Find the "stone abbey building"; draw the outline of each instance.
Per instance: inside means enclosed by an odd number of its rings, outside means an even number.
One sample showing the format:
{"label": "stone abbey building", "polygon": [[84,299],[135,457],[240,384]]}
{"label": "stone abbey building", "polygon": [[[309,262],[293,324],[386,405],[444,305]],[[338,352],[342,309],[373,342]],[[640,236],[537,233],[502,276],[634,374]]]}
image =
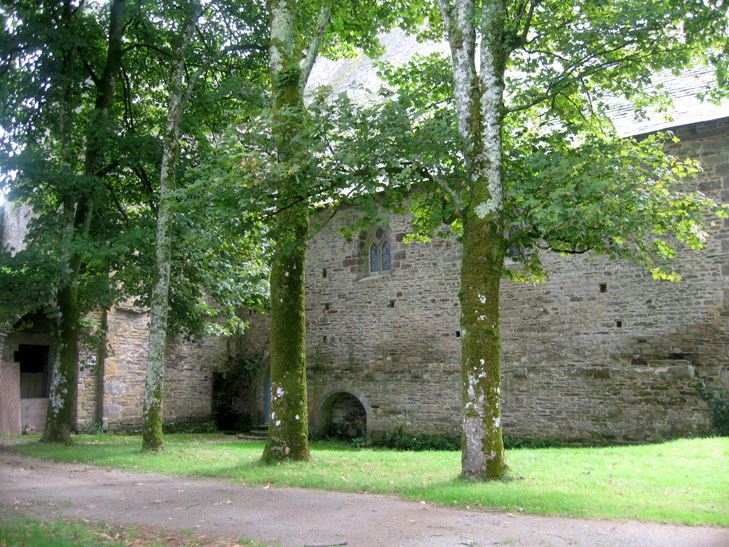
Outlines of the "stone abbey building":
{"label": "stone abbey building", "polygon": [[[676,260],[684,280],[678,283],[653,280],[649,273],[631,263],[598,258],[586,264],[583,257],[543,256],[551,277],[542,284],[501,283],[503,431],[512,438],[557,440],[565,442],[641,442],[709,432],[712,414],[694,387],[698,376],[715,388],[729,388],[729,221],[718,220],[710,229],[711,237],[702,251],[680,251]],[[401,427],[412,432],[459,435],[461,409],[459,304],[458,299],[461,247],[455,238],[408,245],[403,239],[410,229],[408,217],[394,216],[346,241],[339,229],[351,219],[344,210],[309,240],[306,285],[308,394],[311,433],[334,432],[354,436]],[[224,363],[250,361],[261,363],[256,377],[237,397],[238,410],[257,424],[267,421],[268,317],[252,314],[246,335],[235,339],[205,339],[193,342],[175,341],[169,352],[165,388],[165,418],[178,423],[202,423],[211,419],[216,373]],[[120,304],[99,318],[108,329],[107,357],[85,354],[80,358],[78,429],[102,423],[111,431],[140,427],[147,340],[147,317],[143,310]],[[681,140],[670,151],[699,160],[705,171],[689,184],[718,201],[729,202],[729,118],[726,111],[702,113],[689,107],[670,126]],[[0,391],[10,382],[20,382],[21,425],[42,426],[52,341],[41,323],[31,330],[0,335],[3,362],[19,362],[17,377],[2,373]],[[6,206],[3,217],[3,245],[9,244],[22,230],[25,212]],[[667,127],[637,127],[633,135]]]}

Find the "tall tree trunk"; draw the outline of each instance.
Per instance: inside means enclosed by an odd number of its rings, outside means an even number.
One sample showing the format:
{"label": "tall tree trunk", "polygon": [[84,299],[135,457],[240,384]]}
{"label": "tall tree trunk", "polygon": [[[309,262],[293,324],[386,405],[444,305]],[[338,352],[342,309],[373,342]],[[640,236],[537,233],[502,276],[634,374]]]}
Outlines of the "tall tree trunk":
{"label": "tall tree trunk", "polygon": [[[271,314],[271,401],[267,442],[261,459],[268,462],[283,459],[309,459],[307,394],[306,383],[305,266],[309,219],[308,202],[305,198],[277,220],[279,239],[276,243],[270,279],[272,305]],[[307,55],[302,64],[301,37],[297,30],[297,8],[295,0],[268,0],[271,33],[270,68],[274,108],[277,112],[276,137],[279,155],[284,161],[309,152],[297,149],[295,135],[304,126],[306,114],[303,99],[303,93],[311,68],[317,56],[322,35],[329,21],[331,3],[323,2],[317,23],[318,33],[308,47]],[[297,199],[296,190],[285,185],[279,189],[279,196]]]}
{"label": "tall tree trunk", "polygon": [[[54,325],[56,341],[52,363],[46,423],[42,440],[53,442],[69,442],[74,421],[73,416],[73,406],[76,400],[76,369],[79,314],[77,308],[78,301],[75,284],[71,284],[70,246],[73,236],[75,209],[75,202],[68,193],[63,199],[63,230],[60,243],[63,280],[57,294],[57,307],[62,311]],[[72,134],[73,94],[72,78],[78,52],[73,44],[65,52],[63,63],[64,92],[62,97],[59,115],[59,126],[61,154],[61,171],[63,176],[72,177],[73,165]],[[74,16],[72,4],[67,0],[64,5],[63,17],[63,26],[66,33],[71,34]]]}
{"label": "tall tree trunk", "polygon": [[[461,212],[463,223],[463,255],[460,292],[462,339],[462,359],[461,363],[463,408],[462,476],[474,480],[499,479],[507,472],[502,438],[500,396],[500,359],[499,290],[503,261],[504,168],[502,147],[504,71],[508,53],[503,46],[505,15],[504,0],[482,2],[480,17],[476,17],[475,3],[471,0],[437,0],[447,30],[454,76],[454,89],[461,139],[470,147],[464,153],[466,158],[467,178],[463,192],[465,205]],[[481,19],[480,74],[476,70],[476,30],[474,22]]]}
{"label": "tall tree trunk", "polygon": [[[70,436],[75,424],[78,360],[80,307],[78,289],[78,280],[82,257],[79,251],[69,251],[70,242],[87,238],[93,209],[93,189],[86,188],[64,198],[64,213],[66,220],[64,228],[62,253],[66,271],[57,295],[59,315],[56,337],[56,354],[52,365],[49,403],[43,440],[54,442],[70,442]],[[97,175],[106,136],[109,110],[113,104],[116,79],[121,63],[125,0],[114,0],[111,5],[107,57],[103,76],[97,84],[94,117],[88,133],[83,173],[84,177],[93,177]],[[70,143],[70,111],[62,115],[62,122],[67,125],[61,128],[63,147]],[[66,2],[64,13],[67,28],[70,32],[77,7],[73,8],[70,2]],[[70,105],[70,94],[68,100],[64,99],[64,109]],[[66,69],[74,70],[70,64]]]}
{"label": "tall tree trunk", "polygon": [[478,96],[480,111],[473,117],[479,120],[478,130],[474,132],[469,204],[464,216],[464,256],[462,265],[460,298],[462,310],[462,329],[465,333],[462,343],[463,416],[462,477],[478,480],[502,478],[507,471],[502,437],[500,391],[501,372],[500,361],[501,344],[499,314],[499,289],[503,263],[504,244],[503,238],[504,182],[503,147],[502,142],[505,52],[502,46],[505,10],[503,0],[493,0],[483,7],[481,61]]}
{"label": "tall tree trunk", "polygon": [[170,194],[175,185],[177,165],[180,153],[179,144],[179,131],[180,121],[185,105],[185,64],[184,60],[201,8],[199,0],[190,0],[187,5],[179,39],[172,61],[167,117],[160,177],[160,202],[157,214],[155,269],[155,283],[152,295],[150,311],[150,332],[144,396],[143,423],[143,448],[147,450],[161,450],[165,444],[162,430],[163,412],[163,391],[167,334],[172,235],[170,231],[172,214],[171,210],[172,200]]}
{"label": "tall tree trunk", "polygon": [[502,233],[496,221],[480,219],[473,211],[467,211],[463,219],[464,230],[460,298],[461,307],[462,347],[461,363],[463,410],[462,477],[478,480],[500,478],[507,472],[502,436],[500,398],[500,356],[501,342],[499,322],[499,291],[503,253]]}

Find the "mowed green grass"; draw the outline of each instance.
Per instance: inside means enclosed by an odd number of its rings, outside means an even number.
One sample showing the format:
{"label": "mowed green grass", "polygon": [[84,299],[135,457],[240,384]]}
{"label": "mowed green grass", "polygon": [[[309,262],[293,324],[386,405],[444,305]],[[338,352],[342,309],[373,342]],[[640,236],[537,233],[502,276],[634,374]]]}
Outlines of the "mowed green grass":
{"label": "mowed green grass", "polygon": [[512,478],[506,482],[475,483],[459,479],[460,453],[443,451],[415,452],[351,448],[343,443],[321,442],[312,444],[312,460],[308,462],[285,462],[272,466],[260,464],[263,443],[206,442],[210,436],[168,435],[165,450],[156,454],[142,453],[140,437],[101,437],[77,436],[72,446],[55,446],[32,442],[16,447],[19,451],[34,456],[116,467],[134,471],[215,478],[253,486],[268,485],[326,489],[347,492],[393,494],[410,499],[461,507],[554,515],[661,521],[684,524],[704,524],[729,526],[729,438],[687,439],[652,445],[594,448],[515,449],[506,452]]}
{"label": "mowed green grass", "polygon": [[209,547],[218,547],[222,545],[244,545],[254,547],[263,547],[265,544],[248,539],[224,540],[197,537],[188,530],[180,532],[168,532],[162,529],[154,529],[147,527],[142,529],[108,525],[100,521],[94,522],[85,519],[76,521],[65,520],[52,522],[19,517],[7,520],[0,520],[0,546],[65,547],[96,547],[114,545],[141,545],[159,547],[174,545]]}
{"label": "mowed green grass", "polygon": [[122,534],[116,529],[107,527],[100,523],[64,521],[50,522],[34,519],[17,518],[0,522],[0,545],[15,546],[54,547],[65,547],[113,545],[129,545],[136,539],[136,530],[132,529],[124,530]]}

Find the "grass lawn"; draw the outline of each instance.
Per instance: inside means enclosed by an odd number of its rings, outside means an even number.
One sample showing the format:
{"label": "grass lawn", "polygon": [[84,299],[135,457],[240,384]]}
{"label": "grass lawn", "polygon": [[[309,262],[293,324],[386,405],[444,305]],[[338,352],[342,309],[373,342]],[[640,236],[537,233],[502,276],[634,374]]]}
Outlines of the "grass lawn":
{"label": "grass lawn", "polygon": [[51,547],[90,547],[114,545],[135,545],[175,547],[181,546],[224,547],[242,545],[255,547],[265,545],[245,539],[234,540],[223,540],[212,538],[199,538],[188,532],[167,532],[163,530],[147,528],[126,528],[86,520],[49,522],[37,519],[15,518],[10,520],[0,521],[0,545],[15,546]]}
{"label": "grass lawn", "polygon": [[474,509],[492,509],[540,514],[661,521],[684,524],[704,524],[729,526],[729,437],[679,440],[661,444],[623,447],[518,449],[506,451],[514,479],[507,482],[475,483],[459,479],[460,452],[410,452],[351,448],[344,443],[320,442],[312,444],[312,462],[287,462],[267,467],[259,462],[263,443],[211,443],[209,435],[167,435],[165,451],[157,454],[142,454],[140,437],[76,436],[72,446],[53,446],[32,442],[15,447],[21,452],[34,456],[173,475],[208,477],[254,486],[267,484],[366,493],[395,494],[405,498]]}

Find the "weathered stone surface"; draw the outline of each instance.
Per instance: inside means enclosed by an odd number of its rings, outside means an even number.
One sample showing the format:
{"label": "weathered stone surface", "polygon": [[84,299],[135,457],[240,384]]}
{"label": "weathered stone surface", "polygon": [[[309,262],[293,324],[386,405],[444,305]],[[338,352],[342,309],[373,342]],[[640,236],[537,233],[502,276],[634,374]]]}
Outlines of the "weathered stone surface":
{"label": "weathered stone surface", "polygon": [[[729,386],[729,226],[725,220],[710,227],[711,237],[703,252],[680,250],[677,262],[684,279],[679,283],[658,282],[636,265],[595,257],[590,261],[547,254],[541,257],[551,272],[549,280],[539,285],[503,282],[501,292],[503,433],[517,438],[599,442],[651,441],[709,431],[711,413],[692,386],[698,376],[713,386]],[[410,227],[407,217],[393,216],[383,229],[390,244],[391,269],[370,273],[367,250],[374,228],[346,241],[339,229],[353,222],[352,212],[341,211],[310,240],[307,273],[307,348],[310,426],[317,433],[333,420],[330,402],[342,392],[354,396],[364,408],[368,431],[387,430],[400,425],[413,432],[458,435],[461,411],[459,302],[458,298],[461,246],[455,238],[437,239],[428,244],[405,244]],[[85,348],[80,355],[77,418],[79,430],[101,422],[113,430],[140,427],[148,334],[147,315],[132,306],[120,305],[108,312],[107,358]],[[262,363],[252,393],[254,421],[264,422],[269,317],[250,315],[250,326],[243,339],[174,340],[169,348],[165,395],[165,419],[181,423],[206,421],[211,415],[212,373],[230,358],[250,358]],[[729,118],[676,129],[681,142],[672,146],[673,153],[700,159],[705,172],[689,186],[720,200],[729,200]],[[3,360],[9,361],[20,343],[53,345],[48,332],[1,334]],[[340,421],[346,413],[336,411],[334,418]]]}
{"label": "weathered stone surface", "polygon": [[[143,310],[123,305],[112,309],[107,320],[109,326],[107,346],[108,355],[104,364],[103,386],[104,420],[110,430],[134,429],[141,427],[148,341],[148,316]],[[164,418],[166,422],[187,423],[201,423],[210,419],[212,399],[212,372],[224,362],[227,356],[226,343],[224,339],[209,337],[194,341],[186,341],[179,337],[171,341],[168,346],[164,396]]]}
{"label": "weathered stone surface", "polygon": [[[703,252],[680,250],[677,262],[684,279],[679,283],[654,281],[649,273],[630,263],[595,257],[587,264],[582,257],[542,256],[552,275],[543,285],[504,282],[501,289],[503,353],[502,393],[504,434],[514,437],[599,442],[649,441],[705,432],[710,428],[710,412],[693,387],[695,373],[714,386],[723,378],[729,347],[729,278],[726,273],[729,244],[729,223],[721,222],[710,228],[711,236]],[[307,278],[307,344],[310,421],[313,431],[322,428],[321,403],[334,392],[353,393],[367,410],[367,430],[388,430],[398,425],[417,432],[458,434],[460,417],[460,337],[458,292],[461,248],[455,238],[408,245],[403,240],[410,227],[406,217],[391,216],[387,229],[391,236],[392,269],[370,274],[359,242],[369,240],[366,231],[348,243],[338,230],[353,219],[345,212],[331,220],[309,243]],[[729,191],[729,166],[724,159],[729,148],[729,118],[676,130],[682,141],[671,148],[672,153],[700,159],[706,171],[692,184],[718,199]],[[242,344],[260,348],[264,340],[251,331]]]}
{"label": "weathered stone surface", "polygon": [[22,428],[21,420],[20,395],[20,373],[18,364],[10,362],[0,362],[0,435],[20,435]]}

